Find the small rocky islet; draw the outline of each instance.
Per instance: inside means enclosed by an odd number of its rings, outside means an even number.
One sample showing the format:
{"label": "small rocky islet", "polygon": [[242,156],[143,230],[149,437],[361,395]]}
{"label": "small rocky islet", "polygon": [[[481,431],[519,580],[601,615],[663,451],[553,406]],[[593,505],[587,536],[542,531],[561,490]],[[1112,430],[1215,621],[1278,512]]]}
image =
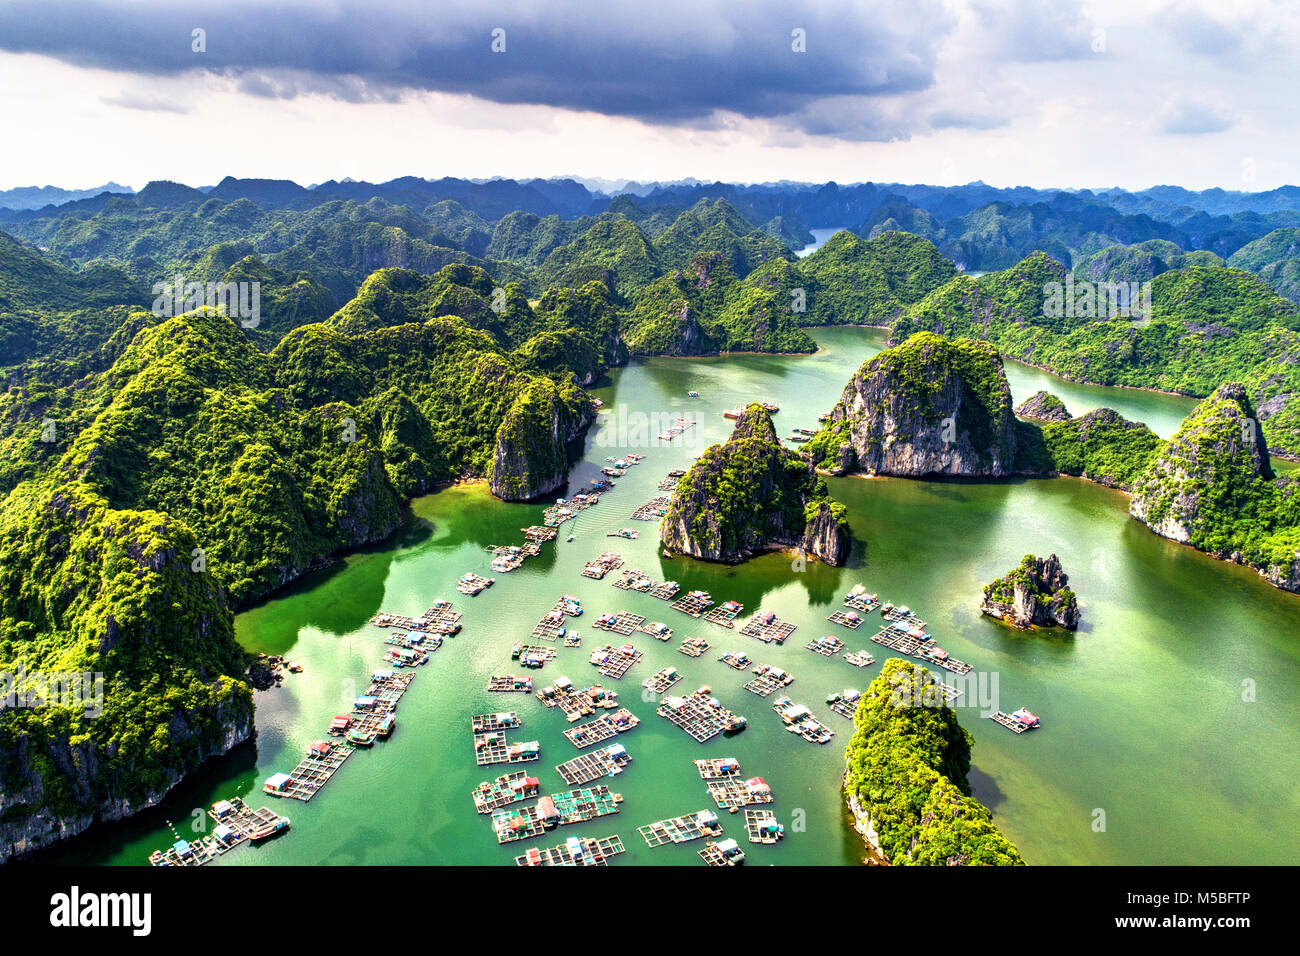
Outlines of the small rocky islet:
{"label": "small rocky islet", "polygon": [[1075,630],[1081,622],[1077,596],[1068,586],[1068,577],[1055,553],[1043,558],[1030,554],[1024,557],[1020,565],[985,586],[980,611],[985,614],[1022,629],[1054,627]]}

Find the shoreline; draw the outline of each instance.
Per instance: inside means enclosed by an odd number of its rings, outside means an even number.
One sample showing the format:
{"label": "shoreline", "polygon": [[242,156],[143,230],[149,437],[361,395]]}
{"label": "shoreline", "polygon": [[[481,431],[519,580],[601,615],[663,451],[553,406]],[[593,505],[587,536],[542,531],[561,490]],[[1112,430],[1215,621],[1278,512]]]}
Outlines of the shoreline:
{"label": "shoreline", "polygon": [[[1194,400],[1198,402],[1208,397],[1188,392],[1163,389],[1156,387],[1114,383],[1105,383],[1083,378],[1077,378],[1051,368],[1037,364],[1004,352],[998,347],[998,353],[1004,361],[1009,361],[1045,374],[1071,384],[1097,388],[1120,389]],[[815,329],[851,327],[889,331],[889,326],[862,323],[845,323],[833,325],[803,326],[807,329]],[[1300,464],[1300,452],[1270,449],[1270,457],[1295,464]],[[979,339],[993,345],[997,347],[996,343],[988,339]]]}

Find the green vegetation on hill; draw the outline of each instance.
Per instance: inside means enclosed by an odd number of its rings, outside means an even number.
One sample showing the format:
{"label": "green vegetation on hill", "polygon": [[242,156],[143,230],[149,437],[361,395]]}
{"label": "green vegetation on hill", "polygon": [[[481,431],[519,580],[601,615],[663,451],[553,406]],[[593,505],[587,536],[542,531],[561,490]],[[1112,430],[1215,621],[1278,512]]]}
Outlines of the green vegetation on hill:
{"label": "green vegetation on hill", "polygon": [[1245,244],[1228,258],[1228,265],[1255,273],[1265,280],[1281,295],[1293,302],[1300,303],[1300,228],[1281,228]]}
{"label": "green vegetation on hill", "polygon": [[902,232],[888,232],[868,241],[842,230],[814,252],[797,263],[797,273],[806,289],[807,309],[801,318],[804,325],[864,324],[869,325],[887,325],[907,306],[917,301],[958,274],[955,267],[929,240]]}
{"label": "green vegetation on hill", "polygon": [[[486,476],[501,497],[532,497],[563,482],[567,466],[564,448],[594,417],[592,404],[575,382],[570,363],[586,349],[587,372],[604,370],[593,335],[610,332],[607,292],[587,289],[554,296],[538,314],[514,289],[503,312],[475,312],[489,283],[482,271],[457,265],[428,278],[396,269],[381,272],[331,322],[299,325],[263,353],[234,319],[205,309],[162,321],[143,311],[123,316],[111,362],[79,381],[60,382],[42,374],[51,366],[23,366],[29,378],[0,395],[0,661],[5,671],[62,668],[103,672],[109,711],[89,721],[64,708],[2,713],[0,787],[10,805],[5,820],[29,819],[36,840],[67,822],[153,799],[205,758],[249,733],[252,704],[233,634],[231,608],[256,599],[345,549],[384,538],[402,521],[405,499],[462,476]],[[452,303],[492,330],[443,312]],[[258,261],[239,260],[240,268],[262,275]],[[515,353],[513,340],[538,328]]]}
{"label": "green vegetation on hill", "polygon": [[1268,459],[1268,448],[1244,387],[1236,383],[1226,383],[1198,405],[1161,452],[1134,484],[1131,512],[1158,533],[1220,556],[1239,555],[1242,560],[1265,571],[1274,582],[1295,589],[1300,586],[1300,495],[1293,478],[1274,478]]}
{"label": "green vegetation on hill", "polygon": [[1056,473],[1086,478],[1108,486],[1129,489],[1165,444],[1142,423],[1128,421],[1111,409],[1102,408],[1078,417],[1059,421],[1021,423],[1017,436],[1017,470],[1033,473]]}
{"label": "green vegetation on hill", "polygon": [[1300,366],[1292,358],[1300,352],[1300,311],[1253,275],[1231,268],[1195,267],[1159,273],[1151,283],[1152,316],[1148,319],[1044,316],[1045,284],[1064,281],[1064,268],[1044,254],[1036,254],[1008,270],[972,279],[960,276],[908,309],[893,326],[893,337],[901,340],[919,329],[987,339],[1006,355],[1080,381],[1154,388],[1199,396],[1209,395],[1223,380],[1240,380],[1248,387],[1272,446],[1286,454],[1300,454]]}
{"label": "green vegetation on hill", "polygon": [[830,498],[824,480],[817,476],[806,459],[782,446],[766,409],[753,403],[744,410],[727,442],[711,446],[679,481],[673,499],[661,523],[660,534],[666,548],[710,560],[736,562],[771,545],[800,546],[830,564],[841,564],[849,548],[846,507]]}
{"label": "green vegetation on hill", "polygon": [[933,332],[920,332],[867,360],[846,386],[829,419],[804,448],[814,463],[826,462],[837,472],[859,470],[873,474],[916,476],[932,474],[1000,476],[1014,469],[1016,423],[1012,413],[1010,391],[999,355],[990,344],[972,339],[948,339]]}
{"label": "green vegetation on hill", "polygon": [[1023,865],[1019,852],[995,827],[990,811],[969,795],[970,737],[934,688],[935,678],[922,667],[898,658],[890,658],[863,695],[855,716],[855,731],[846,751],[845,793],[874,830],[879,851],[893,865]]}
{"label": "green vegetation on hill", "polygon": [[784,352],[814,352],[818,346],[806,332],[798,326],[787,299],[737,280],[724,253],[700,253],[684,268],[654,281],[637,295],[626,319],[626,343],[634,353],[698,355],[726,351]]}

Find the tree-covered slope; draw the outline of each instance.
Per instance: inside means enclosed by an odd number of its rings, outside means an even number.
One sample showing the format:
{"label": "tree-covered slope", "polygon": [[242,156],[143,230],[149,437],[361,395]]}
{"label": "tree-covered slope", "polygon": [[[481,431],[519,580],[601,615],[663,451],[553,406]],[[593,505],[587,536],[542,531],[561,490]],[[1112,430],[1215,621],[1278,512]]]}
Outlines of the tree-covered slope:
{"label": "tree-covered slope", "polygon": [[1135,482],[1129,511],[1158,534],[1220,556],[1242,561],[1257,568],[1275,585],[1293,590],[1300,590],[1300,497],[1293,479],[1275,477],[1269,464],[1268,448],[1245,388],[1238,383],[1226,383],[1198,405],[1161,452]]}
{"label": "tree-covered slope", "polygon": [[345,549],[381,539],[401,523],[405,500],[443,481],[484,476],[500,497],[528,499],[564,483],[567,445],[595,418],[592,404],[568,373],[529,372],[498,339],[452,315],[389,325],[404,314],[395,302],[392,313],[350,335],[322,322],[295,328],[269,353],[258,350],[234,319],[204,310],[143,326],[108,368],[67,386],[31,380],[0,395],[0,668],[7,672],[59,667],[105,673],[106,717],[88,720],[65,708],[0,714],[0,857],[147,805],[210,754],[223,751],[251,732],[251,703],[229,609],[256,599]]}
{"label": "tree-covered slope", "polygon": [[630,351],[640,354],[699,355],[730,351],[778,352],[814,352],[818,346],[797,323],[788,299],[736,280],[726,256],[721,252],[698,253],[687,267],[655,280],[637,294],[625,320],[625,337]]}
{"label": "tree-covered slope", "polygon": [[768,412],[761,405],[751,404],[743,411],[727,442],[711,446],[679,481],[660,528],[661,540],[667,550],[709,560],[736,562],[772,546],[799,547],[831,565],[842,564],[851,545],[845,507],[829,497],[824,481],[815,474],[808,460],[781,445]]}
{"label": "tree-covered slope", "polygon": [[1300,228],[1281,228],[1245,244],[1228,258],[1228,265],[1255,273],[1265,280],[1282,296],[1296,303],[1300,303]]}
{"label": "tree-covered slope", "polygon": [[906,310],[894,327],[894,337],[900,340],[920,329],[989,340],[1004,354],[1079,381],[1154,388],[1198,396],[1208,395],[1224,381],[1237,380],[1246,385],[1272,445],[1285,454],[1300,454],[1300,340],[1300,311],[1256,276],[1231,268],[1197,267],[1165,271],[1151,280],[1151,316],[1098,318],[1094,315],[1046,314],[1047,284],[1065,281],[1061,265],[1040,252],[1011,269],[973,279],[961,276]]}
{"label": "tree-covered slope", "polygon": [[[806,291],[806,310],[801,316],[801,323],[807,325],[853,324],[887,325],[907,306],[917,301],[955,276],[958,270],[929,240],[903,232],[888,232],[866,241],[846,231],[840,231],[814,252],[797,263],[797,281]],[[763,276],[750,277],[754,284],[759,284]]]}
{"label": "tree-covered slope", "polygon": [[872,842],[884,860],[894,865],[1020,865],[1024,862],[1016,848],[998,831],[988,810],[970,795],[969,779],[971,737],[933,687],[936,678],[923,668],[900,658],[890,658],[863,695],[855,715],[855,731],[846,750],[845,794],[861,829],[874,836]]}
{"label": "tree-covered slope", "polygon": [[1012,473],[1016,467],[1016,425],[1008,385],[1000,357],[988,343],[967,339],[951,340],[926,331],[867,360],[847,384],[829,419],[806,446],[809,456],[838,473],[858,471],[870,474],[919,477],[933,474],[996,477]]}

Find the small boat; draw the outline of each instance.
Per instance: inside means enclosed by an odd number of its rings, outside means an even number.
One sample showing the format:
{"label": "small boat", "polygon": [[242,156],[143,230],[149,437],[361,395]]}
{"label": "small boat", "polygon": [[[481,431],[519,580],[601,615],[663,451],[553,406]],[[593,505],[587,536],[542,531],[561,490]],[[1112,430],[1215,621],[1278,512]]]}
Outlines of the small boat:
{"label": "small boat", "polygon": [[288,818],[281,817],[272,822],[269,822],[253,830],[249,835],[250,841],[255,842],[262,840],[289,828],[290,822]]}
{"label": "small boat", "polygon": [[567,542],[571,542],[575,539],[573,534],[569,534],[566,540]]}
{"label": "small boat", "polygon": [[356,746],[371,746],[375,742],[376,736],[375,731],[369,730],[361,730],[353,728],[347,731],[344,738],[349,742]]}
{"label": "small boat", "polygon": [[691,390],[688,393],[688,397],[695,398],[701,397],[698,392],[699,391]]}

